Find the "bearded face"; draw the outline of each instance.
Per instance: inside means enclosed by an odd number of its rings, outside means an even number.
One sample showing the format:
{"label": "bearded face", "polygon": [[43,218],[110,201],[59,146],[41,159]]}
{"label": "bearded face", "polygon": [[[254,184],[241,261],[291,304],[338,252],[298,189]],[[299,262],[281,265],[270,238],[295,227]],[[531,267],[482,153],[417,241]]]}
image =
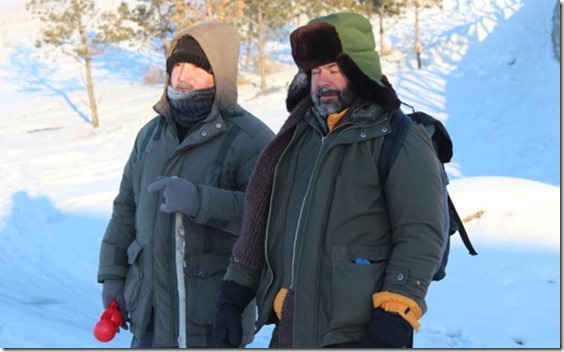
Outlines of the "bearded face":
{"label": "bearded face", "polygon": [[331,114],[337,113],[341,111],[347,107],[351,105],[354,97],[352,91],[348,87],[341,90],[332,89],[326,88],[322,88],[317,92],[312,91],[311,96],[314,106],[319,114],[321,116],[325,117]]}
{"label": "bearded face", "polygon": [[337,64],[334,62],[314,68],[311,72],[311,97],[315,107],[320,116],[326,117],[328,115],[342,111],[352,103],[354,94],[350,88],[348,79],[341,71]]}

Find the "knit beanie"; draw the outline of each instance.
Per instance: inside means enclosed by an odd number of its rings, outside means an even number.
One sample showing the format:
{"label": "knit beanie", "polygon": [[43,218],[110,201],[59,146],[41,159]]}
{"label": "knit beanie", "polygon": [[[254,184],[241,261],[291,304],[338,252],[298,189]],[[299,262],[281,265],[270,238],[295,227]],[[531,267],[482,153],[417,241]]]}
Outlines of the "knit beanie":
{"label": "knit beanie", "polygon": [[210,73],[212,73],[212,69],[206,55],[197,41],[190,36],[186,36],[177,43],[172,54],[169,57],[166,64],[167,72],[170,75],[175,64],[181,62],[191,63],[201,68]]}

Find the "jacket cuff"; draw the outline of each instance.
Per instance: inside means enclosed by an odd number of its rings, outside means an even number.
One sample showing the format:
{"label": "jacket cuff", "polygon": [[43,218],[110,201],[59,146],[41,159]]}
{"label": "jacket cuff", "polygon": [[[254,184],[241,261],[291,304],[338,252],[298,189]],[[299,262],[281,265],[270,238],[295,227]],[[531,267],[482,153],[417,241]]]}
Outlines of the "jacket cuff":
{"label": "jacket cuff", "polygon": [[208,190],[201,186],[196,184],[196,187],[199,200],[199,207],[194,215],[190,217],[194,222],[200,224],[204,224],[208,221],[209,217],[208,210],[209,210],[210,198],[211,198]]}
{"label": "jacket cuff", "polygon": [[103,283],[108,280],[125,280],[125,277],[120,276],[116,275],[99,275],[97,278],[98,283]]}
{"label": "jacket cuff", "polygon": [[419,319],[422,315],[422,311],[418,304],[412,299],[405,296],[387,291],[381,291],[383,292],[374,293],[372,297],[374,308],[381,308],[388,312],[394,312],[398,314],[408,321],[415,331],[418,331],[420,327]]}

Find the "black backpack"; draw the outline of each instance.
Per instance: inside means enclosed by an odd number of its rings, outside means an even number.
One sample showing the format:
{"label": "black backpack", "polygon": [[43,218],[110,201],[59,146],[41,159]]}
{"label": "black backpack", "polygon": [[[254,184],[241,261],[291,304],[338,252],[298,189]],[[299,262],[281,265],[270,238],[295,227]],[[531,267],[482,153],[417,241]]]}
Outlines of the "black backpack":
{"label": "black backpack", "polygon": [[444,166],[447,163],[452,159],[453,153],[453,147],[451,139],[444,125],[438,120],[423,112],[415,112],[411,106],[413,113],[405,114],[398,108],[390,120],[391,132],[385,136],[378,162],[378,170],[382,186],[385,184],[386,180],[398,154],[410,124],[414,123],[423,125],[431,138],[436,153],[442,167],[444,209],[445,227],[443,230],[444,239],[442,260],[433,277],[433,281],[441,281],[446,275],[446,267],[448,260],[450,245],[450,236],[456,232],[459,233],[464,244],[468,250],[470,255],[476,255],[478,254],[473,247],[467,233],[462,221],[448,193],[447,186],[449,182]]}

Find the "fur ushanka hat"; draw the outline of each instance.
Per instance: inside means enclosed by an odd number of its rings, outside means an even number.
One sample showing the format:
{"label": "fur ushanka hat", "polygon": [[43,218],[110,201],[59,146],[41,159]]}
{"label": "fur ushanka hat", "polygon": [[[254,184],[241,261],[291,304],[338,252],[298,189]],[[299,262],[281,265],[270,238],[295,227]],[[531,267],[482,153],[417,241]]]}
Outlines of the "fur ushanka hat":
{"label": "fur ushanka hat", "polygon": [[388,110],[392,110],[399,107],[400,102],[386,77],[382,74],[379,55],[375,47],[375,41],[372,26],[368,20],[361,15],[353,13],[336,13],[315,19],[293,31],[290,36],[290,41],[293,59],[300,70],[309,74],[313,68],[332,62],[336,62],[341,70],[351,83],[356,91],[376,100]]}

